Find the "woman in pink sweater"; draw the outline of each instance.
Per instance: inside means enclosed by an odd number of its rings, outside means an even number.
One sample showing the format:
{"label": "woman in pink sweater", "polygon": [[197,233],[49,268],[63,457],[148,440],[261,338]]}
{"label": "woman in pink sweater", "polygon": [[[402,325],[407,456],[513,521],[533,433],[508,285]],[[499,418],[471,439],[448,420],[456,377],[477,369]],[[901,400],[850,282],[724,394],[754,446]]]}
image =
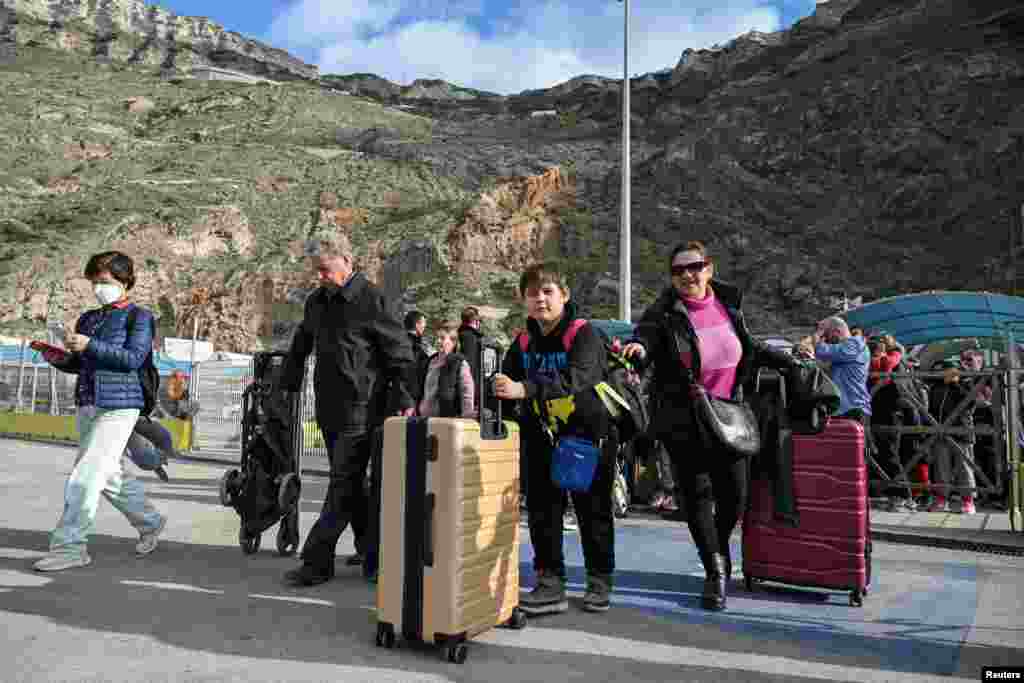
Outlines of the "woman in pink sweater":
{"label": "woman in pink sweater", "polygon": [[450,418],[459,417],[470,418],[474,417],[474,380],[469,364],[463,355],[458,352],[458,327],[453,323],[444,323],[438,331],[437,338],[440,351],[430,358],[423,388],[423,397],[418,406],[418,415],[425,417],[439,417]]}
{"label": "woman in pink sweater", "polygon": [[636,337],[624,347],[624,354],[654,368],[650,393],[652,400],[650,435],[661,440],[674,462],[686,507],[687,521],[707,575],[701,602],[706,609],[721,610],[726,606],[726,585],[731,573],[730,538],[745,508],[747,493],[747,463],[718,444],[706,441],[698,424],[697,401],[705,393],[717,398],[743,400],[743,386],[749,383],[761,365],[782,370],[796,365],[797,361],[784,352],[772,348],[751,336],[744,320],[741,291],[715,278],[714,261],[703,243],[693,241],[674,248],[669,260],[671,284],[645,312],[637,326]]}

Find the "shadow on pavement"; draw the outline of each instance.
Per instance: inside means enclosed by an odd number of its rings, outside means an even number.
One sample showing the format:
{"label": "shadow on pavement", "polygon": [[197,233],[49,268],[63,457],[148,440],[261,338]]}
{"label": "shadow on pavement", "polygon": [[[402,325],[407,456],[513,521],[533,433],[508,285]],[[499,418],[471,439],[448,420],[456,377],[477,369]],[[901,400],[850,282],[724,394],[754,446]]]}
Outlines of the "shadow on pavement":
{"label": "shadow on pavement", "polygon": [[[1022,651],[1008,648],[974,648],[927,638],[928,624],[911,621],[898,623],[901,630],[881,637],[853,631],[864,622],[863,612],[851,610],[846,620],[819,611],[811,601],[805,618],[750,613],[734,585],[729,611],[711,614],[696,607],[702,583],[699,577],[649,572],[619,572],[616,577],[616,605],[603,616],[581,613],[578,603],[566,614],[533,620],[528,628],[557,629],[560,638],[572,639],[575,631],[634,644],[614,655],[518,646],[518,631],[502,632],[500,644],[477,641],[466,668],[455,668],[426,653],[410,649],[384,651],[373,646],[375,593],[360,577],[360,569],[338,565],[338,576],[332,582],[308,589],[285,588],[279,579],[296,561],[281,558],[268,549],[245,558],[236,547],[200,545],[166,541],[148,558],[136,558],[133,539],[95,534],[90,542],[91,566],[52,574],[34,573],[24,551],[46,551],[48,533],[0,527],[0,548],[23,551],[18,560],[0,553],[0,609],[9,613],[38,615],[75,628],[148,636],[190,650],[260,658],[382,667],[393,670],[441,673],[462,680],[480,680],[482,671],[473,676],[473,661],[488,665],[489,680],[552,680],[558,670],[592,671],[604,680],[705,680],[724,676],[724,670],[645,660],[644,647],[673,646],[720,652],[723,658],[759,654],[898,672],[950,674],[959,658],[977,658],[989,665],[1020,663]],[[744,680],[799,680],[792,676],[750,671],[733,671]],[[577,591],[584,573],[573,566],[568,580]],[[524,584],[530,586],[532,570],[527,563],[521,567]],[[515,668],[500,674],[502,666]]]}

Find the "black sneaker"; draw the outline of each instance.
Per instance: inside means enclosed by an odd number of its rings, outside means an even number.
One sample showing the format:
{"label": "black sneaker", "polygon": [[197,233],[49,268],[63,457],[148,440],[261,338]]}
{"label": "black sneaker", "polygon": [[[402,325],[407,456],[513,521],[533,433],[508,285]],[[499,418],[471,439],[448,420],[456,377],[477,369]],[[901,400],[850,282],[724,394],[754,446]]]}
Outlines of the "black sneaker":
{"label": "black sneaker", "polygon": [[315,568],[311,565],[303,564],[299,568],[288,571],[284,576],[284,582],[288,585],[296,587],[303,587],[319,585],[333,579],[334,575],[333,569],[325,571]]}
{"label": "black sneaker", "polygon": [[520,609],[529,616],[560,613],[568,610],[568,603],[564,579],[555,574],[542,571],[538,575],[534,589],[527,594],[520,597]]}
{"label": "black sneaker", "polygon": [[166,471],[163,466],[158,466],[153,470],[160,480],[164,482],[169,482],[169,477]]}
{"label": "black sneaker", "polygon": [[592,612],[604,612],[609,610],[610,606],[610,597],[612,590],[612,580],[611,576],[605,575],[595,575],[593,576],[588,576],[586,589],[582,603],[582,607],[585,611]]}

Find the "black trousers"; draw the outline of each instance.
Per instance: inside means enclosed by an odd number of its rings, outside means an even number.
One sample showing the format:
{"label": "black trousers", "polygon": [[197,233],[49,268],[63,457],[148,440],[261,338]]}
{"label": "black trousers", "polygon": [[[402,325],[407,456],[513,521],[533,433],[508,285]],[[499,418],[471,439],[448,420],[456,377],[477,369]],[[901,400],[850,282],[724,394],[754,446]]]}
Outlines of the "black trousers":
{"label": "black trousers", "polygon": [[[528,482],[527,505],[529,530],[534,553],[534,567],[536,571],[550,571],[564,578],[566,574],[563,550],[563,519],[567,497],[564,491],[555,485],[551,476],[552,447],[544,440],[526,445],[528,465],[526,475]],[[607,439],[590,489],[586,492],[569,492],[578,522],[586,570],[589,575],[611,575],[615,569],[614,520],[612,505],[616,444],[615,439]]]}
{"label": "black trousers", "polygon": [[[901,438],[894,433],[873,432],[872,437],[875,448],[875,458],[877,463],[891,481],[896,479],[902,470],[904,449],[902,444],[910,438],[906,435]],[[886,426],[903,426],[904,422],[902,412],[897,411],[891,414],[875,415],[868,419],[865,429],[871,429],[871,424]],[[902,485],[891,483],[884,487],[880,484],[876,486],[883,493],[890,496],[909,495],[909,489],[906,484]],[[868,477],[872,477],[877,473],[871,470]]]}
{"label": "black trousers", "polygon": [[730,538],[745,510],[748,492],[748,460],[715,447],[706,447],[698,438],[669,442],[664,443],[674,466],[677,487],[681,492],[690,532],[705,568],[709,568],[711,554],[728,555]]}
{"label": "black trousers", "polygon": [[302,552],[304,563],[325,571],[333,569],[337,543],[345,529],[351,522],[357,551],[376,560],[378,515],[374,514],[380,502],[367,497],[365,480],[374,445],[370,434],[351,436],[322,430],[330,459],[330,479],[321,514],[307,536]]}

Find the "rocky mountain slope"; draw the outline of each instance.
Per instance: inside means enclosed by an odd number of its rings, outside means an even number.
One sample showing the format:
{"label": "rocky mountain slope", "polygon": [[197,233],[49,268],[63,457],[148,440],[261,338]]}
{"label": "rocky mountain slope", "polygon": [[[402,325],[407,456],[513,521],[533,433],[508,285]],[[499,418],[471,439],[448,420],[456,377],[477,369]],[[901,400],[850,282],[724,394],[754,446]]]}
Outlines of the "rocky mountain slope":
{"label": "rocky mountain slope", "polygon": [[317,67],[306,64],[286,52],[229,31],[205,17],[179,16],[156,5],[137,0],[0,0],[0,52],[11,56],[21,46],[48,46],[90,54],[99,61],[113,60],[159,68],[169,75],[189,71],[196,66],[217,66],[281,80],[318,78]]}
{"label": "rocky mountain slope", "polygon": [[[719,49],[685,51],[669,78],[652,75],[631,81],[633,146],[632,193],[633,232],[642,253],[662,254],[681,239],[702,238],[718,250],[724,275],[747,287],[757,303],[763,326],[807,324],[828,311],[828,299],[843,292],[866,299],[929,288],[1008,289],[1011,266],[1023,259],[1020,210],[1024,192],[1024,54],[1024,2],[995,0],[979,3],[957,0],[830,0],[786,32],[746,35]],[[615,81],[586,76],[554,88],[501,99],[417,101],[412,109],[446,122],[452,140],[469,141],[453,149],[400,147],[400,158],[424,156],[457,173],[454,156],[471,165],[488,154],[471,151],[471,128],[508,144],[501,155],[515,167],[518,152],[533,148],[532,158],[554,157],[576,162],[579,206],[593,217],[583,237],[563,236],[572,246],[607,245],[610,272],[617,271],[620,87]],[[664,263],[634,263],[634,275],[648,290],[663,278]],[[528,122],[529,113],[556,110],[543,133]]]}
{"label": "rocky mountain slope", "polygon": [[[611,80],[583,76],[555,88],[502,98],[431,80],[401,87],[365,74],[268,85],[209,83],[163,77],[151,64],[99,63],[90,53],[60,51],[53,41],[19,45],[18,57],[0,68],[0,88],[8,94],[0,115],[0,267],[7,296],[0,299],[0,323],[8,330],[38,328],[47,315],[72,317],[89,298],[78,275],[83,257],[100,248],[125,248],[146,266],[138,298],[158,309],[165,332],[188,336],[198,315],[201,336],[228,350],[249,350],[284,338],[310,280],[292,246],[313,229],[344,230],[352,236],[363,267],[408,306],[422,307],[436,320],[473,301],[495,318],[516,307],[512,290],[517,268],[538,257],[559,257],[571,272],[575,292],[593,315],[614,315],[619,203],[619,84]],[[680,240],[703,239],[716,252],[721,275],[748,288],[753,325],[763,330],[809,325],[830,312],[828,297],[844,292],[867,299],[930,288],[1009,289],[1008,269],[1023,257],[1009,248],[1024,195],[1024,3],[1007,0],[830,0],[786,32],[744,35],[722,48],[685,52],[672,71],[633,80],[632,204],[634,311],[638,313],[664,282],[667,251]]]}

